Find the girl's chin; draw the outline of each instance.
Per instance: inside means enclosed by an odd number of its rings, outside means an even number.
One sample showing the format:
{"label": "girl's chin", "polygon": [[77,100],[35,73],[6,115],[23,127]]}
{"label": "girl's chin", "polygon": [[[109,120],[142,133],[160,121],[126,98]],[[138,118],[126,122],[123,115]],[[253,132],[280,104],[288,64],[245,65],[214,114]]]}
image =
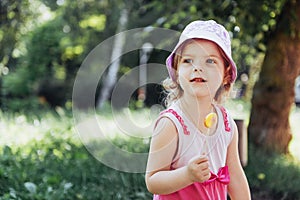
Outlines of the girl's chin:
{"label": "girl's chin", "polygon": [[208,88],[202,88],[204,89],[192,90],[194,91],[189,91],[189,94],[194,97],[201,98],[206,98],[208,97],[213,98],[215,93],[215,91],[209,91]]}
{"label": "girl's chin", "polygon": [[211,99],[215,96],[211,96],[209,93],[205,92],[194,92],[196,93],[191,93],[187,96],[189,96],[189,98],[196,99],[200,99],[198,100],[205,99]]}

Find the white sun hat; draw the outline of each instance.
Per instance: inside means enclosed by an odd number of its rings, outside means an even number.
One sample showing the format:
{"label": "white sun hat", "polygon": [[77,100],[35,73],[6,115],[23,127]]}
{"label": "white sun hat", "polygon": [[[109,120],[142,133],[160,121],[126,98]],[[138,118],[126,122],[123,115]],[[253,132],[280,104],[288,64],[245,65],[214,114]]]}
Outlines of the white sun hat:
{"label": "white sun hat", "polygon": [[232,58],[231,51],[231,42],[229,34],[227,30],[221,25],[212,20],[204,21],[198,20],[192,22],[186,26],[181,35],[178,42],[173,51],[168,57],[166,60],[166,64],[169,74],[170,77],[175,81],[176,79],[175,70],[173,67],[173,61],[175,53],[179,46],[189,39],[205,39],[213,42],[217,44],[223,51],[229,60],[231,65],[232,65],[231,79],[230,80],[232,84],[235,80],[237,75],[237,70],[236,65]]}

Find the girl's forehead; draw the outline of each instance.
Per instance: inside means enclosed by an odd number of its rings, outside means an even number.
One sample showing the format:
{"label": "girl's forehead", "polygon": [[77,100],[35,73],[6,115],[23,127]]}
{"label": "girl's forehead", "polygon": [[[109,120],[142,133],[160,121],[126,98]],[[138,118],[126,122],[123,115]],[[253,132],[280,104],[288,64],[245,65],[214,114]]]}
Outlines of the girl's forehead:
{"label": "girl's forehead", "polygon": [[208,55],[212,54],[216,55],[220,55],[219,49],[217,45],[213,42],[208,40],[198,39],[190,39],[192,40],[188,41],[184,48],[182,53],[185,54],[185,53],[204,54],[208,54]]}

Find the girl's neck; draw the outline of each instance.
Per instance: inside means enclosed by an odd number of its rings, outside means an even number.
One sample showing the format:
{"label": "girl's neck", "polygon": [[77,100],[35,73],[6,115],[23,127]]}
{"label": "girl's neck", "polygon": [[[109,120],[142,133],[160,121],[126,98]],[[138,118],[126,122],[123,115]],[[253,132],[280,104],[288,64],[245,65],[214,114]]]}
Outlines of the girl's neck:
{"label": "girl's neck", "polygon": [[214,110],[211,100],[208,98],[199,99],[195,98],[189,98],[184,95],[180,98],[179,103],[179,105],[186,116],[188,116],[192,122],[197,123],[194,125],[198,126],[198,123],[204,120],[206,115]]}
{"label": "girl's neck", "polygon": [[[212,102],[209,98],[205,99],[206,98],[201,99],[191,98],[185,98],[184,95],[179,99],[178,104],[179,108],[180,107],[182,111],[197,128],[203,133],[208,133],[208,129],[204,126],[204,122],[205,118],[208,114],[212,112],[216,112]],[[215,130],[216,126],[214,125],[215,126],[210,129]]]}
{"label": "girl's neck", "polygon": [[204,98],[200,99],[194,98],[188,98],[183,95],[181,99],[180,97],[179,103],[181,107],[182,107],[184,112],[188,112],[187,114],[191,115],[193,117],[199,117],[199,115],[206,116],[208,113],[213,112],[214,108],[212,101],[210,98]]}

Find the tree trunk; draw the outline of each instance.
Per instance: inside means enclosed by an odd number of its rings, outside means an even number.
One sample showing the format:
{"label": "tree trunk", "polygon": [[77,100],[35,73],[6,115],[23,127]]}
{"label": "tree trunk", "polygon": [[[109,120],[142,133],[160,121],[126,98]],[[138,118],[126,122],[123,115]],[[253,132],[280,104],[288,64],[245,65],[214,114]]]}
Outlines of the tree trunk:
{"label": "tree trunk", "polygon": [[107,75],[104,80],[104,82],[100,96],[97,104],[97,108],[101,108],[103,105],[105,101],[107,101],[110,96],[110,93],[113,87],[117,80],[117,75],[120,65],[120,59],[122,52],[125,40],[125,35],[124,31],[127,25],[128,19],[128,12],[126,8],[123,8],[120,16],[117,31],[118,34],[114,36],[115,38],[111,56],[111,64],[108,71]]}
{"label": "tree trunk", "polygon": [[248,130],[250,138],[256,145],[270,152],[283,153],[288,153],[288,145],[292,137],[289,121],[289,116],[291,107],[294,101],[294,88],[295,80],[300,71],[300,0],[288,0],[283,8],[275,29],[270,36],[267,45],[267,50],[262,67],[259,80],[255,85],[253,92],[252,103],[252,108]]}

